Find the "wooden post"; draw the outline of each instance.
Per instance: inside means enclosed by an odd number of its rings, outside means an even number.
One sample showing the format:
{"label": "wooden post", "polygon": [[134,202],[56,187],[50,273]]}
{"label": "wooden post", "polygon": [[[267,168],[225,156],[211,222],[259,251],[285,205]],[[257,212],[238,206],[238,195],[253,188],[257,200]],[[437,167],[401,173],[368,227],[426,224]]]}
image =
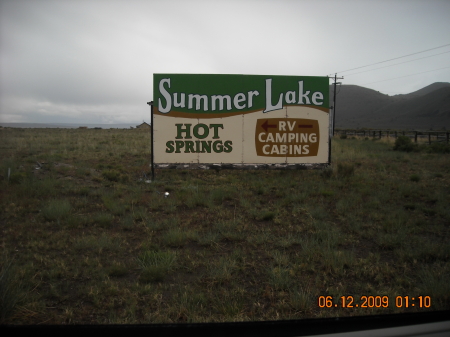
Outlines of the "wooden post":
{"label": "wooden post", "polygon": [[431,132],[429,132],[428,134],[429,146],[431,143]]}
{"label": "wooden post", "polygon": [[448,132],[447,131],[446,136],[447,143],[449,143],[449,137],[450,133]]}
{"label": "wooden post", "polygon": [[380,129],[379,134],[379,139],[381,139],[381,137],[382,131]]}
{"label": "wooden post", "polygon": [[151,149],[151,172],[152,180],[151,178],[152,183],[154,182],[155,178],[154,156],[154,145],[153,147],[154,141],[154,130],[153,125],[154,127],[153,118],[153,114],[154,110],[153,105],[153,101],[148,102],[147,103],[150,107],[150,112],[151,114],[150,119],[151,123],[150,127],[151,139],[150,149]]}
{"label": "wooden post", "polygon": [[416,130],[415,133],[415,143],[417,143],[418,132]]}

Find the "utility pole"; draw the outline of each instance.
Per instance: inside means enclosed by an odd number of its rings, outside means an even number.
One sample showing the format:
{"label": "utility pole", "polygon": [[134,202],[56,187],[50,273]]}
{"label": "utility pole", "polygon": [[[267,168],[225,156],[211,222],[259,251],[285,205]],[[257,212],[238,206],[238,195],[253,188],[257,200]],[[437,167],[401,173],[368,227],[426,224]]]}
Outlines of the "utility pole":
{"label": "utility pole", "polygon": [[334,92],[333,109],[333,118],[332,133],[334,137],[335,129],[336,109],[336,85],[338,84],[342,84],[341,82],[337,82],[337,79],[342,79],[345,77],[337,77],[337,75],[335,72],[334,83]]}

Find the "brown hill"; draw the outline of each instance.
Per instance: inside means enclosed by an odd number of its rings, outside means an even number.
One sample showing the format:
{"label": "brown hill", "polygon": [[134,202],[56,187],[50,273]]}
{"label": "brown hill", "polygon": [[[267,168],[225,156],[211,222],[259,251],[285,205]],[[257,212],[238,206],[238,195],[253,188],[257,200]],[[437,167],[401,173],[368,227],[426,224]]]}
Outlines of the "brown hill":
{"label": "brown hill", "polygon": [[[337,128],[370,128],[393,129],[414,129],[421,130],[450,128],[450,83],[434,83],[424,88],[409,94],[391,96],[383,94],[374,90],[354,85],[342,85],[337,91],[336,117],[335,124]],[[330,85],[330,98],[333,94],[333,89]]]}

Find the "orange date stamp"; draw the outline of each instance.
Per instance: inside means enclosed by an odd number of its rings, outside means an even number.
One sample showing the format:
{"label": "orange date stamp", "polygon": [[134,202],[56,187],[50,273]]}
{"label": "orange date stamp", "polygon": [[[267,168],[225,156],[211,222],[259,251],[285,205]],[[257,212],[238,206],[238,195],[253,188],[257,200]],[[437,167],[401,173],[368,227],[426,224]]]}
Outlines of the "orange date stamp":
{"label": "orange date stamp", "polygon": [[397,296],[392,300],[387,296],[376,296],[370,295],[366,296],[365,295],[354,298],[354,296],[342,296],[338,297],[328,296],[318,296],[318,306],[321,308],[386,308],[394,306],[398,308],[407,308],[412,307],[427,308],[431,307],[431,296]]}

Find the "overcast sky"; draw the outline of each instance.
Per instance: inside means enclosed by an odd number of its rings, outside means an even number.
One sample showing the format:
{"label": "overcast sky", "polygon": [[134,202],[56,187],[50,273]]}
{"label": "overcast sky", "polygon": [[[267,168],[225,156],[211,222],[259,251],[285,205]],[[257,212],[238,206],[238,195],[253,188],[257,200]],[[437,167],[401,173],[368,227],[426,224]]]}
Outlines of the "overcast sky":
{"label": "overcast sky", "polygon": [[[82,123],[134,123],[149,122],[149,108],[146,102],[152,100],[152,73],[198,73],[324,76],[336,73],[344,77],[343,84],[354,84],[367,87],[391,95],[412,92],[435,82],[450,82],[450,0],[329,1],[323,0],[234,1],[230,0],[189,1],[87,0],[0,0],[0,122]],[[418,54],[356,70],[352,69],[414,53]],[[417,52],[448,45],[422,53]]]}

